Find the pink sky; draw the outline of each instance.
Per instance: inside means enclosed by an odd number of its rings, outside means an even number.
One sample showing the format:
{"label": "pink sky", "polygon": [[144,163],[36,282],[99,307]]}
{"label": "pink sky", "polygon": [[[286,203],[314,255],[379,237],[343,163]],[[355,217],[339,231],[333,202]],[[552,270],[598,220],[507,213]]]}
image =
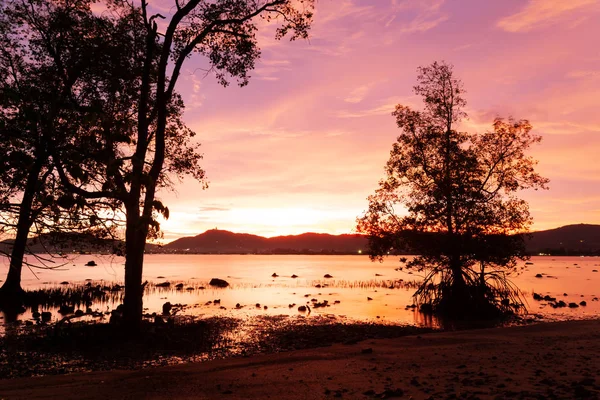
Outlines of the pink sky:
{"label": "pink sky", "polygon": [[550,191],[524,192],[535,221],[533,230],[548,229],[571,223],[600,223],[600,46],[600,0],[513,0],[493,1],[465,0],[318,0],[310,42],[272,41],[272,30],[260,31],[263,55],[247,87],[220,87],[213,77],[196,70],[206,64],[200,58],[191,58],[177,86],[186,101],[185,121],[197,132],[205,153],[204,164],[210,184],[207,191],[190,179],[176,185],[176,193],[160,193],[172,212],[169,220],[162,223],[166,241],[216,228],[269,236],[307,232],[349,233],[355,230],[355,218],[367,208],[366,197],[374,191],[398,131],[391,113],[397,103],[421,106],[412,93],[417,67],[440,59],[452,63],[467,89],[468,114],[467,128],[476,132],[488,129],[495,115],[529,119],[544,141],[531,152],[539,161],[539,171],[551,180]]}

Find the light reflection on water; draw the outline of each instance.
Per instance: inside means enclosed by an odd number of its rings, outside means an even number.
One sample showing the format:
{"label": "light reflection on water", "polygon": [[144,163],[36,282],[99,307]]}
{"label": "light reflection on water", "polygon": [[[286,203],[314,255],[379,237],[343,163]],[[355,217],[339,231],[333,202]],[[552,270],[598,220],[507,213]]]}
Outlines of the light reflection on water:
{"label": "light reflection on water", "polygon": [[[382,263],[373,263],[365,256],[242,255],[145,255],[144,278],[150,282],[144,297],[144,306],[148,313],[160,313],[165,302],[188,305],[179,313],[200,316],[224,315],[240,318],[262,315],[303,315],[332,317],[375,322],[402,323],[430,326],[436,323],[405,306],[411,304],[415,281],[419,280],[419,275],[394,270],[399,264],[397,258],[391,258]],[[553,319],[563,319],[596,317],[600,315],[600,302],[592,300],[600,295],[598,285],[600,262],[599,257],[533,257],[531,266],[523,264],[522,272],[512,279],[524,293],[530,313],[540,314]],[[36,270],[39,280],[29,270],[24,270],[23,287],[29,290],[82,284],[91,279],[92,285],[110,286],[123,281],[123,258],[109,256],[83,255],[69,258],[66,265],[56,270]],[[550,295],[568,303],[586,300],[587,306],[574,309],[554,309],[544,303],[532,300],[532,292]],[[93,304],[92,309],[102,312],[114,309],[122,300],[122,292],[113,292],[105,302]],[[212,277],[226,279],[232,286],[224,289],[213,288],[207,284]],[[6,276],[8,262],[4,257],[0,262],[0,276]],[[298,312],[299,305],[309,305],[311,314]],[[171,282],[171,288],[161,288],[154,285],[163,282]],[[329,306],[314,308],[314,302],[323,303],[326,299]],[[86,267],[85,262],[95,260],[97,267]],[[31,319],[31,312],[26,312],[19,319]],[[176,283],[184,283],[182,290],[175,290]],[[333,275],[330,279],[323,278],[325,274]],[[53,310],[54,319],[61,317]],[[70,285],[60,285],[64,280]],[[543,278],[535,277],[539,272]]]}

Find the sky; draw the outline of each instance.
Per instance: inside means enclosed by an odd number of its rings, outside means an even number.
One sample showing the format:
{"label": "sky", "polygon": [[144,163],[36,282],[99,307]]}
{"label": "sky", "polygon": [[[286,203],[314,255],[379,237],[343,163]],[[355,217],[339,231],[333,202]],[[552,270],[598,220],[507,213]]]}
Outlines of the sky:
{"label": "sky", "polygon": [[355,219],[368,208],[367,196],[374,192],[398,132],[391,114],[397,103],[419,108],[421,101],[412,94],[417,67],[443,60],[454,65],[455,75],[465,83],[468,119],[464,128],[474,132],[488,131],[495,116],[529,119],[544,141],[530,150],[532,156],[539,160],[538,171],[550,180],[550,190],[522,192],[534,219],[533,230],[549,229],[572,223],[600,223],[600,45],[600,0],[317,0],[314,22],[309,41],[275,41],[271,27],[259,32],[262,55],[247,87],[221,87],[213,76],[199,70],[206,62],[198,57],[189,59],[176,87],[186,102],[185,122],[195,131],[204,151],[203,165],[209,182],[208,190],[190,178],[177,183],[173,192],[163,192],[158,196],[170,207],[170,219],[162,222],[165,242],[217,228],[269,236],[317,232],[338,234],[355,232]]}

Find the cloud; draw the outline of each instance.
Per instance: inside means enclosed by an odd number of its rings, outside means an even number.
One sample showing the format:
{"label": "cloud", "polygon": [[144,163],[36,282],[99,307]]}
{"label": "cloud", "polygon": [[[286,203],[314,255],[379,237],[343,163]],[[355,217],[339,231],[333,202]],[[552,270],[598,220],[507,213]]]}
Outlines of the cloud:
{"label": "cloud", "polygon": [[[566,16],[570,16],[573,12],[582,10],[598,4],[598,0],[530,0],[528,4],[519,12],[504,18],[497,22],[497,26],[502,29],[509,32],[526,32],[540,27],[549,25],[557,22]],[[582,21],[579,18],[576,26]]]}
{"label": "cloud", "polygon": [[[409,97],[391,97],[380,101],[380,105],[360,110],[341,110],[336,113],[337,118],[359,118],[383,115],[391,115],[397,104],[401,104],[414,107],[416,104],[414,95]],[[414,108],[420,108],[418,106]]]}
{"label": "cloud", "polygon": [[354,111],[342,110],[337,113],[338,118],[359,118],[390,114],[393,112],[397,103],[387,103],[373,108],[362,110]]}
{"label": "cloud", "polygon": [[[416,13],[411,20],[407,22],[403,18],[397,23],[401,25],[400,33],[420,33],[428,31],[436,27],[449,19],[449,15],[441,10],[446,0],[432,0],[420,1],[410,0],[400,1],[394,0],[392,3],[392,8],[396,13],[396,15],[403,15],[412,13]],[[385,26],[388,27],[395,19],[395,18],[388,21]]]}
{"label": "cloud", "polygon": [[580,79],[584,78],[595,79],[600,78],[600,70],[573,70],[575,71],[570,71],[567,75],[567,77],[571,78]]}
{"label": "cloud", "polygon": [[369,90],[370,86],[371,85],[362,85],[351,91],[351,92],[348,97],[347,97],[343,100],[348,103],[358,103],[362,101]]}
{"label": "cloud", "polygon": [[228,207],[225,207],[217,205],[207,205],[209,206],[205,206],[199,207],[198,211],[201,212],[217,212],[228,211],[232,208]]}

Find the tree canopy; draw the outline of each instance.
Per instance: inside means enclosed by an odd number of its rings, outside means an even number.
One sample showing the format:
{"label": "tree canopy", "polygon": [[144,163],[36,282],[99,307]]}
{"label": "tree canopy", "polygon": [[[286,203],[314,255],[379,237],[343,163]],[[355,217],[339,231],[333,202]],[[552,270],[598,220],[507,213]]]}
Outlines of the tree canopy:
{"label": "tree canopy", "polygon": [[124,322],[133,332],[138,329],[142,316],[142,304],[143,286],[141,281],[146,238],[158,232],[157,215],[168,217],[168,210],[157,197],[157,191],[168,179],[170,173],[191,175],[202,181],[205,175],[199,163],[201,158],[197,145],[191,140],[193,133],[179,120],[185,105],[174,90],[186,60],[195,54],[202,56],[209,62],[208,72],[213,72],[220,83],[225,86],[234,78],[242,87],[248,83],[251,71],[260,55],[256,33],[261,19],[268,25],[276,24],[275,37],[280,39],[287,35],[293,40],[307,37],[312,18],[313,0],[190,0],[186,2],[175,0],[172,15],[151,14],[151,8],[145,0],[137,7],[124,0],[111,0],[107,3],[110,15],[118,21],[136,21],[132,35],[143,44],[134,46],[134,76],[127,80],[127,93],[131,93],[135,104],[126,115],[131,134],[123,138],[110,129],[93,132],[90,139],[96,154],[105,154],[103,162],[106,167],[106,180],[100,185],[81,179],[80,170],[57,163],[62,183],[71,191],[85,198],[99,197],[117,199],[122,202],[126,215],[126,242]]}
{"label": "tree canopy", "polygon": [[[63,232],[85,232],[88,237],[110,237],[114,232],[119,203],[113,199],[97,197],[86,199],[71,192],[63,185],[55,167],[58,160],[81,172],[81,179],[88,183],[98,181],[102,173],[97,158],[81,156],[92,143],[85,143],[83,132],[98,130],[114,119],[116,113],[109,107],[100,107],[101,101],[107,97],[107,77],[119,73],[122,69],[119,44],[123,44],[124,38],[118,39],[116,26],[107,18],[93,14],[90,1],[52,1],[25,0],[21,1],[5,1],[0,4],[0,150],[3,155],[0,165],[0,225],[4,232],[15,236],[10,255],[9,273],[0,293],[14,300],[21,294],[20,279],[28,235]],[[44,235],[44,239],[58,236]]]}
{"label": "tree canopy", "polygon": [[517,290],[507,277],[517,269],[517,261],[526,258],[523,233],[527,232],[532,221],[527,202],[516,195],[520,190],[546,188],[548,181],[535,171],[536,161],[526,153],[530,146],[540,142],[541,137],[532,133],[532,125],[526,120],[496,118],[492,124],[492,130],[481,133],[462,132],[459,124],[467,118],[463,83],[454,77],[452,65],[435,62],[429,66],[419,67],[414,93],[423,99],[423,109],[418,111],[399,104],[393,113],[401,132],[393,146],[385,170],[388,177],[380,182],[375,194],[369,197],[369,209],[357,220],[359,232],[368,234],[371,258],[381,259],[394,249],[408,249],[418,255],[406,263],[406,268],[420,272],[425,276],[415,295],[415,301],[425,310],[432,310],[442,315],[461,317],[492,317],[504,312],[514,312],[523,308]]}

